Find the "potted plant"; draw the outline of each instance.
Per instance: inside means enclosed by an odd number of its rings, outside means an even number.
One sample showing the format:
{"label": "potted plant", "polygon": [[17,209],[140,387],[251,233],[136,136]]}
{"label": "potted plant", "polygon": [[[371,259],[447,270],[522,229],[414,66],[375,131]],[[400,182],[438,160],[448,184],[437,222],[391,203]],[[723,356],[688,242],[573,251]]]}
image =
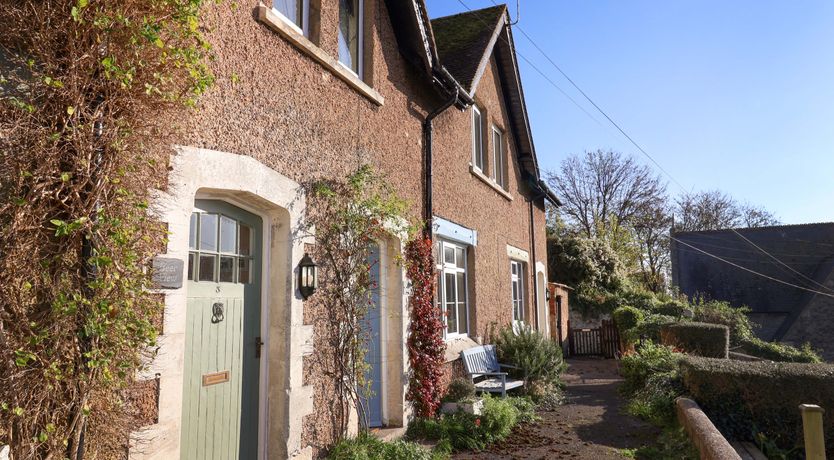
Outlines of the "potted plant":
{"label": "potted plant", "polygon": [[455,378],[450,384],[447,393],[442,400],[441,413],[448,414],[463,411],[475,415],[480,415],[483,408],[483,400],[477,397],[475,387],[471,380],[464,378]]}

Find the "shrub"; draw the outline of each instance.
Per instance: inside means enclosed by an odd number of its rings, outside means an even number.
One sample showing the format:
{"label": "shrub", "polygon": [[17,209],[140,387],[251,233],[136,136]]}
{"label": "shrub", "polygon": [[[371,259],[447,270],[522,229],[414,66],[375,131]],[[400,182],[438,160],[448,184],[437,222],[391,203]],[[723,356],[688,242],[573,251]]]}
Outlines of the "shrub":
{"label": "shrub", "polygon": [[684,313],[689,307],[688,303],[677,300],[672,300],[665,302],[658,305],[652,311],[657,314],[662,315],[678,318],[682,317]]}
{"label": "shrub", "polygon": [[800,348],[778,343],[767,342],[757,338],[752,338],[743,341],[740,346],[745,353],[762,358],[782,362],[815,363],[823,362],[820,356],[811,348],[810,344],[806,343]]}
{"label": "shrub", "polygon": [[706,357],[723,358],[729,358],[729,328],[724,325],[692,322],[690,323],[681,323],[669,324],[662,327],[660,333],[662,343],[678,348],[688,353]]}
{"label": "shrub", "polygon": [[560,373],[564,370],[565,365],[563,360],[561,348],[558,343],[530,327],[524,327],[514,331],[511,325],[500,330],[495,340],[499,362],[515,366],[521,369],[511,371],[518,377],[523,378],[527,381],[540,381],[548,383],[558,383]]}
{"label": "shrub", "polygon": [[626,332],[638,326],[644,320],[644,315],[642,311],[630,306],[623,306],[616,309],[612,314],[612,316],[620,332]]}
{"label": "shrub", "polygon": [[656,373],[648,376],[643,387],[635,390],[626,406],[627,413],[645,420],[659,427],[675,425],[675,399],[685,393],[677,370],[674,371]]}
{"label": "shrub", "polygon": [[361,432],[356,438],[344,439],[334,445],[328,458],[332,460],[438,460],[449,457],[443,452],[432,452],[415,443],[404,441],[384,442],[365,432]]}
{"label": "shrub", "polygon": [[479,416],[463,412],[451,414],[445,414],[438,418],[429,419],[419,418],[413,421],[409,426],[407,434],[408,438],[424,438],[437,441],[444,445],[448,445],[457,450],[482,450],[489,444],[502,440],[507,437],[518,423],[536,420],[533,410],[534,406],[530,400],[525,398],[495,398],[485,394],[483,413]]}
{"label": "shrub", "polygon": [[722,432],[733,439],[753,441],[756,430],[782,448],[790,449],[802,440],[800,404],[816,404],[826,409],[824,416],[824,428],[827,450],[834,450],[834,415],[831,410],[834,406],[834,364],[783,363],[767,361],[751,362],[693,357],[687,357],[680,362],[684,386]]}
{"label": "shrub", "polygon": [[677,372],[680,354],[674,352],[672,348],[664,345],[657,345],[652,342],[647,342],[634,353],[626,356],[621,360],[621,373],[626,380],[621,389],[627,394],[631,394],[645,387],[650,376],[656,374]]}
{"label": "shrub", "polygon": [[722,324],[730,328],[730,340],[732,345],[736,346],[745,340],[753,338],[752,324],[747,316],[750,310],[745,307],[737,308],[730,306],[728,302],[714,301],[707,301],[699,297],[694,299],[692,304],[694,316],[692,320],[700,322],[715,324]]}
{"label": "shrub", "polygon": [[456,378],[451,381],[446,395],[443,399],[444,402],[459,402],[469,400],[475,397],[476,391],[474,384],[469,378]]}
{"label": "shrub", "polygon": [[660,331],[663,326],[676,322],[675,318],[668,316],[656,314],[650,314],[635,328],[630,332],[637,338],[644,338],[656,342],[660,342]]}

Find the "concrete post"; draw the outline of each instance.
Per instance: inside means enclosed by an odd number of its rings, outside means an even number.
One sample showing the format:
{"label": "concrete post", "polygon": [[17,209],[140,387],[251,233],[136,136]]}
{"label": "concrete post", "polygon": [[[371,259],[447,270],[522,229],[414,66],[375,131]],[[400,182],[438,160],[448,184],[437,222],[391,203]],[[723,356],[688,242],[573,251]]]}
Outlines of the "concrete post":
{"label": "concrete post", "polygon": [[799,407],[802,415],[805,449],[805,456],[807,460],[826,460],[825,443],[823,431],[823,417],[824,409],[816,405],[802,404]]}

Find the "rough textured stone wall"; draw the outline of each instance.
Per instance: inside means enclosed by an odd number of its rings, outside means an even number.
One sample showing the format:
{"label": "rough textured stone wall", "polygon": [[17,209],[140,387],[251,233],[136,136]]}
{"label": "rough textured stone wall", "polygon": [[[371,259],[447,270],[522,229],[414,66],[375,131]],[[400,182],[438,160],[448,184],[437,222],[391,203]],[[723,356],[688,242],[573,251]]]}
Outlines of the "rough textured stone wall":
{"label": "rough textured stone wall", "polygon": [[[414,219],[422,217],[422,122],[426,113],[441,103],[426,79],[401,57],[383,0],[366,0],[366,82],[385,98],[381,107],[348,85],[257,19],[257,1],[245,0],[232,7],[227,3],[206,6],[206,35],[217,57],[210,65],[218,81],[200,101],[200,110],[181,120],[183,127],[176,143],[250,156],[301,184],[322,177],[342,177],[361,163],[370,163],[396,185],[400,196],[410,201]],[[491,62],[483,78],[476,98],[485,110],[485,116],[504,129],[510,162],[508,188],[513,200],[508,200],[470,173],[471,145],[470,114],[451,109],[436,120],[434,214],[479,231],[479,243],[472,256],[471,295],[471,335],[483,335],[491,322],[506,323],[511,319],[509,258],[506,249],[507,243],[531,253],[526,288],[528,309],[527,318],[534,318],[532,309],[535,263],[530,245],[530,218],[518,167],[498,81]],[[314,455],[320,455],[331,440],[332,424],[328,414],[332,385],[324,380],[311,361],[305,358],[303,369],[304,383],[315,386],[314,413],[305,417],[302,445],[314,446]],[[335,57],[338,3],[330,0],[310,0],[314,10],[320,11],[320,19],[313,22],[311,37],[327,55]],[[537,259],[546,261],[543,202],[533,205]],[[316,319],[327,312],[307,301],[304,323],[316,325]],[[487,136],[487,152],[492,152],[491,136]],[[314,334],[314,344],[323,341]]]}
{"label": "rough textured stone wall", "polygon": [[[507,244],[528,252],[530,257],[525,284],[526,318],[533,322],[533,295],[535,267],[530,240],[531,223],[527,188],[522,182],[513,139],[494,61],[491,59],[477,89],[475,99],[487,123],[486,133],[490,134],[489,126],[495,123],[505,134],[505,145],[508,161],[508,191],[513,199],[509,200],[469,170],[472,160],[471,111],[449,110],[435,120],[436,131],[434,153],[434,215],[478,231],[478,244],[469,257],[471,271],[470,296],[470,336],[487,338],[490,324],[504,325],[512,321],[510,273],[510,259],[507,253]],[[539,201],[533,204],[536,247],[536,256],[541,262],[546,262],[545,221],[543,203]],[[492,135],[487,135],[485,149],[488,153],[486,174],[490,175],[493,147]]]}

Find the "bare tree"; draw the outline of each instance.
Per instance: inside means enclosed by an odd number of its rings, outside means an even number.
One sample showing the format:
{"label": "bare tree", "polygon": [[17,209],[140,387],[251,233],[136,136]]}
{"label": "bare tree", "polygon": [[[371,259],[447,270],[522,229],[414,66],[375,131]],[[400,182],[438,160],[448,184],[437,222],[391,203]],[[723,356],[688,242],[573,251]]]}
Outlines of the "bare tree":
{"label": "bare tree", "polygon": [[587,237],[595,237],[615,231],[622,225],[629,226],[653,205],[666,200],[666,186],[648,166],[639,164],[631,157],[618,152],[597,150],[593,152],[586,152],[583,156],[575,155],[563,161],[559,171],[547,173],[548,183],[556,192],[564,204],[559,209],[567,224],[577,228]]}
{"label": "bare tree", "polygon": [[647,207],[646,211],[641,216],[633,225],[636,239],[640,246],[639,254],[640,274],[645,287],[654,292],[659,292],[664,289],[669,278],[670,263],[669,240],[669,232],[672,222],[672,216],[671,207],[667,201],[663,200]]}
{"label": "bare tree", "polygon": [[746,204],[740,204],[730,196],[723,192],[716,190],[703,192],[684,194],[676,199],[675,220],[675,231],[697,231],[747,227],[759,227],[778,224],[778,220],[769,212],[762,208]]}

